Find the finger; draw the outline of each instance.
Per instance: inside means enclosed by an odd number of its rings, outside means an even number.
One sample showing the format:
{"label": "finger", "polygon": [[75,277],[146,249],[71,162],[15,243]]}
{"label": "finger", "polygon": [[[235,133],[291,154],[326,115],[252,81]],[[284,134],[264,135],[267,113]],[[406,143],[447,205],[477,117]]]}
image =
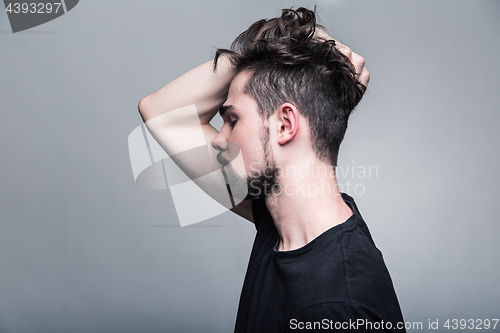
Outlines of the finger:
{"label": "finger", "polygon": [[368,84],[370,77],[370,73],[365,67],[365,59],[357,53],[353,52],[350,48],[343,44],[335,40],[335,47],[349,59],[353,65],[355,69],[355,73],[357,74],[358,81],[366,87]]}
{"label": "finger", "polygon": [[365,59],[361,56],[358,54],[354,52],[352,52],[352,56],[350,59],[355,69],[356,74],[361,74],[362,71],[365,66]]}
{"label": "finger", "polygon": [[350,48],[343,44],[337,41],[335,41],[335,47],[349,59],[351,60],[352,56],[352,51]]}
{"label": "finger", "polygon": [[332,39],[325,31],[321,29],[316,27],[314,36],[319,39],[327,40],[331,40]]}
{"label": "finger", "polygon": [[369,71],[365,68],[363,68],[363,69],[358,77],[358,81],[364,85],[366,88],[368,85],[368,83],[370,79],[370,75]]}

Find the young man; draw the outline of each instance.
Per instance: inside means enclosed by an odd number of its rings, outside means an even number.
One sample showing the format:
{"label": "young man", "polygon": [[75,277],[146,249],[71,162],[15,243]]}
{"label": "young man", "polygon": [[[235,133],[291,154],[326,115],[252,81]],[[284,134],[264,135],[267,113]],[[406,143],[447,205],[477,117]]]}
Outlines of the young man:
{"label": "young man", "polygon": [[[235,332],[284,332],[300,330],[404,331],[402,316],[388,271],[352,198],[339,192],[334,172],[339,148],[347,127],[348,117],[363,95],[369,79],[363,58],[335,41],[316,25],[314,12],[300,8],[296,10],[283,10],[281,17],[258,21],[236,39],[229,50],[218,50],[215,59],[193,69],[141,100],[139,110],[149,129],[168,154],[185,173],[216,200],[223,202],[229,191],[231,210],[256,224],[257,232],[241,296]],[[225,121],[218,133],[209,123],[218,111]],[[215,180],[218,169],[225,180],[223,185]],[[213,145],[200,153],[200,142]]]}

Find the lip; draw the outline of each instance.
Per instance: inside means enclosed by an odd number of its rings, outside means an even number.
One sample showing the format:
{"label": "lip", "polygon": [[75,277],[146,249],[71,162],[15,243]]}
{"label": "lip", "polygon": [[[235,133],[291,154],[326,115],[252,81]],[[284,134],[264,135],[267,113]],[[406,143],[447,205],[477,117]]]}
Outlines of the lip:
{"label": "lip", "polygon": [[219,153],[216,158],[218,163],[222,165],[223,166],[229,163],[229,160],[224,157],[221,153]]}

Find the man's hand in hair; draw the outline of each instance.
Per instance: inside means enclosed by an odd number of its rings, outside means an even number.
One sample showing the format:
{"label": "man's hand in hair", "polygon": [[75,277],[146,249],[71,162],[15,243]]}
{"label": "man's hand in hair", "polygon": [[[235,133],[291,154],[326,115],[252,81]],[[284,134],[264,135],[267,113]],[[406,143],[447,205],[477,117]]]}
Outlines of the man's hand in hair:
{"label": "man's hand in hair", "polygon": [[[366,87],[367,87],[370,77],[370,73],[365,67],[365,59],[361,56],[353,51],[347,46],[335,40],[335,47],[341,52],[350,60],[353,65],[358,76],[358,81]],[[314,37],[319,39],[328,40],[334,40],[331,36],[330,36],[323,30],[319,28],[316,28]]]}

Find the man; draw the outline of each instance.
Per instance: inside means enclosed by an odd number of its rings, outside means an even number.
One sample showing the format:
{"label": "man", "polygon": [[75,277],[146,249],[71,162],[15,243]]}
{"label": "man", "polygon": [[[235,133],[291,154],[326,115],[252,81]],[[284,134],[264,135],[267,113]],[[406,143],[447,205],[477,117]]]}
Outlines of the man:
{"label": "man", "polygon": [[[284,332],[300,330],[403,331],[401,313],[388,271],[352,198],[339,192],[334,172],[339,148],[347,127],[348,117],[363,95],[369,79],[363,58],[335,41],[316,25],[314,12],[300,8],[283,10],[281,17],[256,22],[236,39],[230,50],[218,50],[215,59],[191,70],[139,102],[139,110],[150,131],[179,167],[212,197],[221,202],[229,189],[232,211],[255,223],[257,232],[240,300],[235,332]],[[225,121],[218,133],[209,123],[218,111]],[[201,140],[212,144],[212,148],[190,154],[186,152],[199,146]],[[229,187],[221,186],[212,175],[220,168]]]}

